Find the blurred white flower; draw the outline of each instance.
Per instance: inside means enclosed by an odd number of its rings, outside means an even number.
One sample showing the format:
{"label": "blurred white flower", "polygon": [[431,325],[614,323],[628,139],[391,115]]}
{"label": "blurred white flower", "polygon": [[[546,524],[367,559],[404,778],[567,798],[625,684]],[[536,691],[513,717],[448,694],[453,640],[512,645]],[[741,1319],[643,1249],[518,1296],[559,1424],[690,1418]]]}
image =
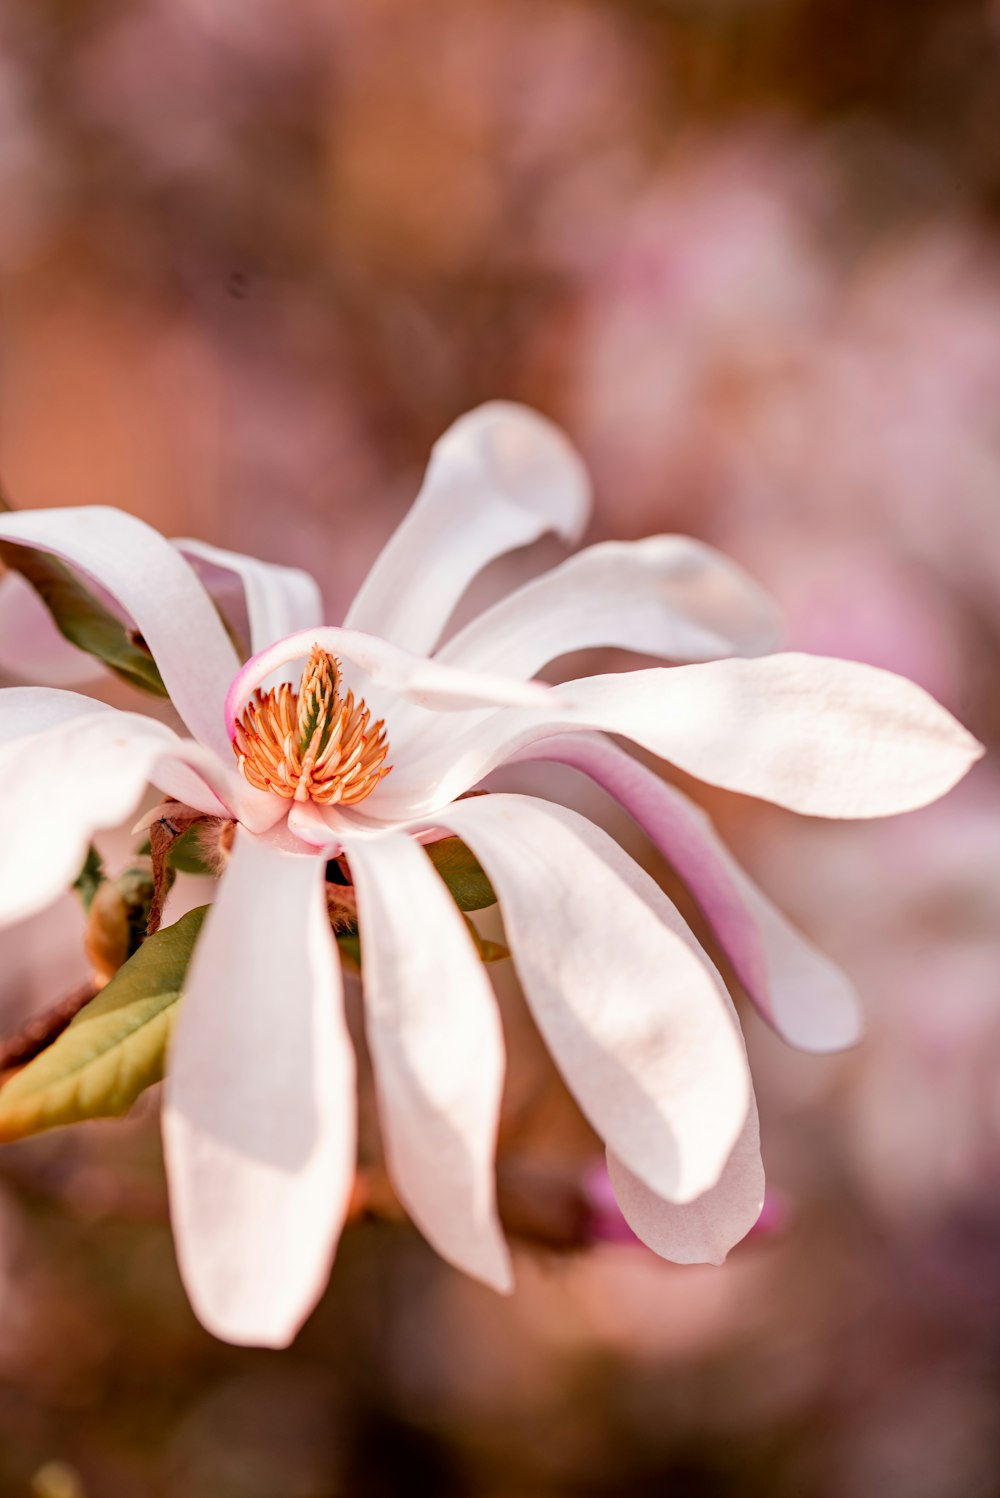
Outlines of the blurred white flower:
{"label": "blurred white flower", "polygon": [[[578,770],[611,791],[691,886],[743,985],[769,1021],[792,1042],[820,1051],[852,1043],[859,1031],[856,997],[847,981],[781,917],[726,853],[701,812],[603,735],[618,734],[705,781],[815,816],[870,817],[906,811],[942,796],[981,753],[977,743],[918,687],[876,668],[805,655],[756,655],[774,642],[772,606],[745,575],[708,547],[674,536],[593,546],[509,595],[440,645],[455,604],[487,563],[552,531],[575,543],[587,524],[590,488],[578,457],[558,430],[526,409],[498,402],[463,417],[439,441],[414,508],[380,555],[340,629],[321,625],[317,588],[307,576],[186,541],[173,546],[130,515],[96,508],[0,515],[0,539],[46,550],[87,575],[114,599],[148,646],[191,739],[152,719],[53,688],[9,688],[0,695],[0,920],[7,925],[45,908],[74,877],[91,834],[130,815],[149,781],[187,806],[235,824],[231,856],[195,953],[170,1058],[163,1129],[178,1257],[193,1305],[209,1329],[238,1343],[286,1345],[323,1291],[355,1171],[354,1058],[343,1017],[341,972],[324,900],[327,860],[345,856],[354,884],[364,958],[365,1019],[388,1163],[402,1201],[425,1235],[450,1262],[502,1289],[511,1277],[494,1203],[493,1161],[505,1059],[494,998],[468,928],[420,843],[457,834],[480,860],[497,892],[508,941],[537,1024],[587,1118],[607,1144],[614,1191],[633,1230],[659,1253],[682,1262],[719,1261],[756,1220],[764,1195],[755,1110],[740,1029],[722,981],[661,889],[600,829],[576,813],[527,795],[467,795],[502,763],[544,758]],[[533,678],[565,653],[607,644],[690,664],[590,677],[548,688]],[[242,578],[254,656],[243,666],[188,556]]]}

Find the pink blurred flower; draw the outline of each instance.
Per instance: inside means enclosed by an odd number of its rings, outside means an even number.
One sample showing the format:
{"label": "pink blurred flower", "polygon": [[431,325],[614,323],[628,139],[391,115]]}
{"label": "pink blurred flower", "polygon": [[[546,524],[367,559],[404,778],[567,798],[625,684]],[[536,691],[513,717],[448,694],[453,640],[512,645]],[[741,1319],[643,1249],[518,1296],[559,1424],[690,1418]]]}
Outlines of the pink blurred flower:
{"label": "pink blurred flower", "polygon": [[[615,247],[586,277],[573,368],[574,403],[601,485],[613,496],[615,529],[642,530],[668,512],[754,568],[782,597],[801,555],[820,560],[831,546],[896,572],[898,583],[969,593],[995,622],[1000,592],[995,529],[1000,472],[1000,270],[994,250],[971,230],[919,230],[847,244],[835,228],[850,220],[830,159],[800,141],[747,132],[688,150],[625,212]],[[945,646],[961,654],[960,637]]]}

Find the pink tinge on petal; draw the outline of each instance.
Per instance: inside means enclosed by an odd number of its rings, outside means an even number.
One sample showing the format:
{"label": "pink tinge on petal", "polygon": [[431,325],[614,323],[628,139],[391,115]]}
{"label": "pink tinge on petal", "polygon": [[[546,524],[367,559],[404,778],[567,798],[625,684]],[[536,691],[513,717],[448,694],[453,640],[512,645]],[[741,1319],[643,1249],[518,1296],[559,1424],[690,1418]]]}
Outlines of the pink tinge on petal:
{"label": "pink tinge on petal", "polygon": [[844,974],[799,933],[763,895],[723,846],[706,815],[685,796],[609,741],[584,734],[550,738],[518,755],[518,759],[554,761],[580,771],[606,790],[636,821],[695,896],[743,987],[766,1020],[792,1044],[810,1051],[835,1051],[858,1042],[864,1026],[857,994]]}
{"label": "pink tinge on petal", "polygon": [[688,1201],[714,1185],[743,1126],[751,1091],[744,1049],[732,1005],[717,974],[662,891],[603,831],[569,810],[523,796],[493,795],[457,803],[436,817],[471,846],[497,890],[511,952],[537,1025],[566,1081],[596,1131],[654,1191],[675,1201]]}
{"label": "pink tinge on petal", "polygon": [[86,507],[0,514],[0,538],[48,551],[95,581],[134,623],[154,657],[173,704],[197,739],[219,752],[227,751],[222,714],[226,691],[239,662],[213,604],[189,564],[161,535],[136,517],[108,507]]}
{"label": "pink tinge on petal", "polygon": [[344,1020],[340,970],[325,906],[322,859],[289,855],[238,828],[232,855],[195,952],[169,1059],[162,1122],[174,1234],[182,1277],[198,1317],[216,1336],[243,1345],[282,1347],[290,1343],[325,1287],[355,1175],[355,1113],[354,1056]]}
{"label": "pink tinge on petal", "polygon": [[605,1243],[623,1246],[644,1246],[627,1222],[616,1198],[606,1162],[602,1159],[594,1164],[587,1172],[582,1183],[586,1210],[585,1235],[588,1243]]}
{"label": "pink tinge on petal", "polygon": [[400,1199],[430,1243],[452,1264],[502,1292],[512,1289],[511,1263],[496,1211],[494,1158],[504,1074],[503,1038],[494,994],[462,916],[423,849],[404,832],[374,837],[345,836],[344,843],[357,895],[362,938],[366,1033],[372,1057],[386,1159]]}
{"label": "pink tinge on petal", "polygon": [[225,721],[230,740],[235,733],[237,722],[254,691],[272,674],[294,660],[305,660],[314,645],[359,668],[371,681],[422,707],[442,711],[461,711],[470,707],[498,705],[536,706],[547,701],[552,689],[538,684],[465,671],[438,664],[370,635],[331,626],[298,631],[255,655],[234,677],[225,700]]}
{"label": "pink tinge on petal", "polygon": [[500,401],[486,404],[458,419],[435,444],[423,485],[411,509],[377,559],[346,616],[345,625],[428,654],[432,652],[453,609],[472,580],[488,563],[553,531],[572,543],[579,541],[590,511],[590,483],[581,460],[565,435],[548,420],[526,407]]}
{"label": "pink tinge on petal", "polygon": [[747,1237],[754,1240],[768,1240],[779,1236],[786,1232],[794,1215],[794,1206],[791,1198],[786,1192],[775,1186],[766,1185],[764,1199],[760,1214]]}
{"label": "pink tinge on petal", "polygon": [[681,1204],[666,1200],[654,1192],[609,1150],[608,1155],[609,1177],[624,1218],[639,1239],[661,1257],[680,1264],[722,1264],[731,1248],[749,1234],[760,1216],[765,1193],[764,1173],[760,1156],[759,1127],[756,1106],[753,1102],[744,1127],[716,1184],[695,1199]]}

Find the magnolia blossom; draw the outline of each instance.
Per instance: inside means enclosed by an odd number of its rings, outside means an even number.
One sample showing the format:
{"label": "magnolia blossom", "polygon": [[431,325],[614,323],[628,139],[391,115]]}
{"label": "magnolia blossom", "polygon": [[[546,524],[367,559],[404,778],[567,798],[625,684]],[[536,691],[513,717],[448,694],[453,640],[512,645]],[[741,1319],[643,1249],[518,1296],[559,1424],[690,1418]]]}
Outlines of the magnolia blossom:
{"label": "magnolia blossom", "polygon": [[[316,585],[304,574],[187,541],[171,544],[133,516],[103,508],[0,515],[0,539],[49,551],[97,584],[146,642],[190,738],[157,720],[54,687],[11,687],[0,693],[0,921],[14,923],[53,902],[75,876],[92,833],[131,817],[147,785],[233,827],[231,853],[194,954],[169,1061],[162,1118],[173,1222],[183,1281],[204,1324],[234,1342],[280,1346],[290,1341],[325,1286],[355,1172],[354,1054],[344,1021],[342,976],[324,894],[328,859],[346,859],[356,894],[363,959],[364,1013],[387,1159],[401,1202],[445,1259],[501,1290],[512,1276],[495,1204],[493,1159],[504,1070],[503,1040],[493,993],[465,921],[421,844],[446,835],[461,837],[484,867],[498,896],[508,942],[538,1028],[587,1118],[607,1144],[610,1176],[627,1222],[657,1253],[681,1262],[720,1261],[756,1220],[764,1197],[756,1113],[739,1024],[723,983],[666,896],[605,832],[573,811],[524,794],[467,795],[500,765],[533,758],[559,762],[603,785],[639,823],[692,889],[753,1003],[790,1042],[819,1051],[851,1044],[860,1033],[857,1000],[847,980],[782,918],[724,850],[701,811],[604,735],[619,735],[707,782],[813,815],[854,819],[907,811],[947,792],[981,752],[974,740],[918,687],[875,668],[795,654],[773,654],[773,608],[750,579],[709,548],[678,536],[592,546],[512,593],[441,643],[455,605],[483,566],[549,532],[579,542],[590,507],[587,477],[567,439],[537,414],[496,403],[461,418],[438,443],[415,506],[380,555],[340,628],[323,625]],[[602,644],[685,663],[544,685],[535,678],[556,657]],[[242,663],[196,570],[212,566],[243,581],[253,654]]]}

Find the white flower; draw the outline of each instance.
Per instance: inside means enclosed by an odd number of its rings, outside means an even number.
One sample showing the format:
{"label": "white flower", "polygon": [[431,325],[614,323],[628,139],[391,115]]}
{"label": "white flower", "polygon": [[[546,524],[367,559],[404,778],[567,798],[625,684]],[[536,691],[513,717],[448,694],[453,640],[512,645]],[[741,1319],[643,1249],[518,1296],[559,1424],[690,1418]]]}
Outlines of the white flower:
{"label": "white flower", "polygon": [[[344,1023],[341,973],[323,896],[327,859],[346,855],[355,885],[363,946],[365,1011],[387,1157],[401,1199],[424,1234],[450,1262],[502,1289],[511,1271],[494,1204],[493,1156],[505,1059],[493,995],[464,921],[419,843],[445,833],[460,836],[483,864],[498,894],[508,941],[537,1024],[584,1112],[607,1144],[614,1187],[630,1224],[659,1253],[682,1262],[719,1261],[754,1222],[763,1194],[756,1115],[739,1025],[721,980],[662,891],[601,829],[567,809],[521,794],[464,797],[499,765],[522,759],[557,760],[602,784],[633,815],[694,891],[745,988],[771,1023],[792,1042],[821,1051],[853,1042],[860,1022],[849,983],[784,920],[723,850],[701,812],[603,735],[617,733],[707,782],[816,816],[867,817],[911,810],[945,793],[981,753],[975,741],[920,689],[885,671],[788,653],[749,659],[772,639],[772,608],[745,576],[710,549],[679,537],[593,546],[498,603],[437,648],[456,601],[486,563],[551,531],[578,542],[588,516],[588,480],[567,440],[540,416],[499,403],[466,415],[438,442],[418,501],[372,568],[341,629],[322,626],[316,587],[306,575],[183,541],[173,546],[132,516],[101,508],[0,515],[0,539],[49,551],[101,585],[141,634],[192,737],[64,690],[16,687],[0,693],[0,921],[8,924],[44,908],[74,877],[92,833],[131,815],[148,781],[193,808],[237,823],[232,854],[195,953],[171,1055],[163,1118],[174,1230],[185,1284],[203,1323],[230,1341],[281,1346],[292,1338],[325,1286],[355,1169],[354,1056]],[[600,676],[548,688],[533,678],[564,653],[603,644],[698,663]],[[228,568],[243,580],[255,655],[243,667],[188,558]],[[310,657],[301,694],[279,684]]]}

